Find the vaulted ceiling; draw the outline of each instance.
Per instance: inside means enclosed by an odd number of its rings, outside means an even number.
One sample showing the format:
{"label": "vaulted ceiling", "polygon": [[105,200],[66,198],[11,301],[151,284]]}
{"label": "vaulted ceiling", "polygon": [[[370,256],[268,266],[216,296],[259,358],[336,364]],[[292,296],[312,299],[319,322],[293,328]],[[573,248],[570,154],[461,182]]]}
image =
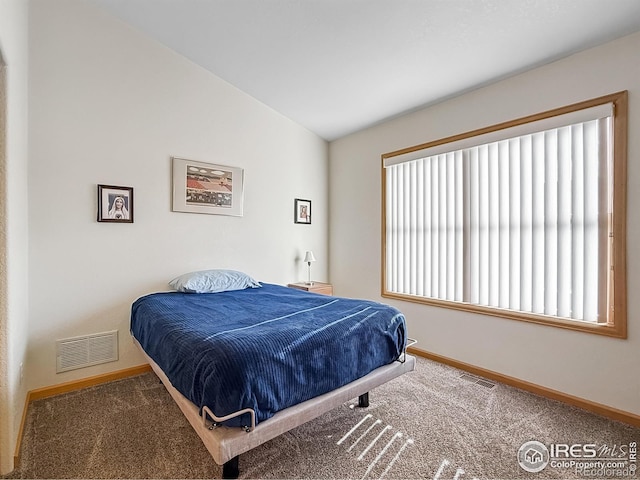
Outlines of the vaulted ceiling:
{"label": "vaulted ceiling", "polygon": [[640,30],[640,0],[90,0],[110,13],[196,63],[277,111],[330,141],[397,115],[423,107],[594,46]]}

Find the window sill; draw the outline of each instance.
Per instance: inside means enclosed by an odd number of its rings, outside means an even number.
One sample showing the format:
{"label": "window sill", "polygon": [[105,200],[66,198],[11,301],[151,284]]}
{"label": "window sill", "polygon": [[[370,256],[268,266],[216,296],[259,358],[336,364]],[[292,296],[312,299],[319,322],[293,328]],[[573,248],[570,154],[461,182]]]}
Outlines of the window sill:
{"label": "window sill", "polygon": [[577,331],[601,335],[623,339],[627,339],[626,322],[620,321],[615,324],[599,324],[544,315],[525,313],[504,309],[473,305],[466,303],[432,299],[416,296],[387,292],[383,290],[381,295],[385,298],[457,310],[466,311],[471,313],[480,314],[544,325]]}

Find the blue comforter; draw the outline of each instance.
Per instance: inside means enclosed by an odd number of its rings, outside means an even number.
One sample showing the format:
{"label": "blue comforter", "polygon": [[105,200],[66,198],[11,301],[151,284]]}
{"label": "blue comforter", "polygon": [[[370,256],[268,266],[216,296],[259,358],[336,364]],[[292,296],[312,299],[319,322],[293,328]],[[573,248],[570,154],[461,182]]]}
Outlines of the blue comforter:
{"label": "blue comforter", "polygon": [[[269,418],[280,410],[335,389],[363,376],[377,368],[398,359],[406,344],[406,328],[404,316],[395,308],[376,302],[326,296],[270,284],[263,284],[261,288],[209,294],[191,294],[172,292],[150,294],[135,301],[132,306],[131,331],[146,353],[160,366],[175,388],[200,408],[206,405],[219,417],[246,408],[253,408],[258,423]],[[226,422],[228,426],[250,425],[249,414]]]}

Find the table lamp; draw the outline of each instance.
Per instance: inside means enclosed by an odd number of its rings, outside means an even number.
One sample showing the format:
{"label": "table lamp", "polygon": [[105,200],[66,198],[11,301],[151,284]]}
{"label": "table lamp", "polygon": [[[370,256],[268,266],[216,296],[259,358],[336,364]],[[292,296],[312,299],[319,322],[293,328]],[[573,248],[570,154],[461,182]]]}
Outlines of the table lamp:
{"label": "table lamp", "polygon": [[305,255],[304,260],[308,265],[308,281],[304,283],[308,285],[313,285],[313,283],[311,280],[311,262],[315,262],[316,260],[312,251],[306,251]]}

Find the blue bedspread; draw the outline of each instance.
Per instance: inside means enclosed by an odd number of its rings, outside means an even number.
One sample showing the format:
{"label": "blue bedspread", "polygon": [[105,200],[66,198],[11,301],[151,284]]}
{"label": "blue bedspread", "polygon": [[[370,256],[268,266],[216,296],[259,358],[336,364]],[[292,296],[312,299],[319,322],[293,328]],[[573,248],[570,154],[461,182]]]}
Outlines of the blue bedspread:
{"label": "blue bedspread", "polygon": [[[190,294],[171,292],[150,294],[135,301],[132,306],[131,331],[146,353],[160,366],[175,388],[200,408],[206,405],[219,417],[246,408],[255,409],[257,423],[269,418],[280,410],[340,387],[367,374],[378,367],[392,362],[400,356],[406,343],[406,328],[404,316],[395,308],[376,302],[320,295],[276,285],[264,284],[261,288],[209,294]],[[246,416],[226,422],[230,426],[249,425],[251,420]]]}

